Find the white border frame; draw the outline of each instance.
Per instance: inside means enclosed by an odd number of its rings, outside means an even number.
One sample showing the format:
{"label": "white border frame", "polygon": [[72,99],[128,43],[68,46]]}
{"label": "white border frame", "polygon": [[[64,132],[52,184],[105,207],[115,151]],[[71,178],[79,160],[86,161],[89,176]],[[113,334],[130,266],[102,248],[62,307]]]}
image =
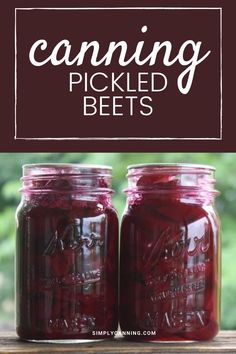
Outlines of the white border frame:
{"label": "white border frame", "polygon": [[[109,141],[116,140],[150,140],[148,141],[157,140],[223,140],[223,94],[222,90],[223,76],[223,71],[222,67],[223,59],[223,54],[222,50],[223,44],[223,36],[222,34],[223,30],[222,25],[223,11],[222,7],[76,7],[72,8],[70,7],[66,8],[62,7],[57,8],[45,7],[28,7],[23,8],[15,8],[15,108],[15,132],[14,139],[17,140],[105,140]],[[192,138],[166,137],[111,137],[113,138],[105,137],[57,137],[59,138],[51,137],[28,137],[26,138],[17,136],[17,11],[43,10],[82,10],[80,11],[89,10],[216,10],[220,12],[220,79],[220,128],[219,137]]]}

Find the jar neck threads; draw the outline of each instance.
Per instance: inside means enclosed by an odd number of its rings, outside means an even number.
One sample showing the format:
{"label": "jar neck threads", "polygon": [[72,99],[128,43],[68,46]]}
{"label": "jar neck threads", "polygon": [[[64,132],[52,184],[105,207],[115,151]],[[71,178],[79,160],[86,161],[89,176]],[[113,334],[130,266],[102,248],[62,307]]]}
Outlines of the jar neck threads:
{"label": "jar neck threads", "polygon": [[179,164],[147,164],[145,165],[133,165],[128,167],[128,187],[125,191],[131,198],[135,195],[146,195],[163,197],[171,195],[180,198],[196,198],[200,200],[207,199],[213,199],[219,193],[215,189],[215,171],[214,167],[205,165]]}
{"label": "jar neck threads", "polygon": [[93,195],[108,194],[112,194],[113,192],[111,188],[112,170],[109,166],[73,164],[34,164],[32,165],[24,165],[23,168],[23,178],[22,176],[23,186],[21,190],[24,193],[74,193],[89,194]]}

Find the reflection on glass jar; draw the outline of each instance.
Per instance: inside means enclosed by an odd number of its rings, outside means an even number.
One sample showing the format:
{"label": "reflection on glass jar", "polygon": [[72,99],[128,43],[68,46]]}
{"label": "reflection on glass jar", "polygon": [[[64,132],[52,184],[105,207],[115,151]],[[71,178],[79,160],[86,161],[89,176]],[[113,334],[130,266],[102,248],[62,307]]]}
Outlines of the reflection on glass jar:
{"label": "reflection on glass jar", "polygon": [[214,208],[214,198],[217,193],[214,189],[214,168],[208,166],[181,164],[156,164],[152,165],[135,165],[128,168],[127,206],[123,217],[121,231],[121,266],[120,281],[121,285],[120,306],[120,314],[121,330],[126,331],[133,331],[133,335],[126,338],[134,338],[142,340],[165,340],[169,341],[188,340],[205,340],[212,339],[217,333],[219,329],[220,273],[219,219]]}
{"label": "reflection on glass jar", "polygon": [[52,164],[48,165],[27,165],[23,167],[23,177],[22,200],[17,211],[16,295],[17,301],[17,333],[22,339],[37,340],[89,340],[106,338],[110,332],[117,330],[117,307],[118,241],[118,222],[116,212],[111,203],[111,168],[104,166],[97,166],[65,164]]}

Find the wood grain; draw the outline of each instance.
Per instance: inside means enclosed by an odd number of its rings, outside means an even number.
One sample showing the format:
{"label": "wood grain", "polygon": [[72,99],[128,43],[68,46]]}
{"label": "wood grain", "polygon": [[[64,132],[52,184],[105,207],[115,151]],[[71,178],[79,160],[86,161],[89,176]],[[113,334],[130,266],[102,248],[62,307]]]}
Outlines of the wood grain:
{"label": "wood grain", "polygon": [[24,342],[19,340],[14,333],[4,332],[0,333],[0,353],[42,353],[46,354],[51,353],[111,353],[124,353],[122,354],[135,353],[170,353],[174,354],[185,353],[191,354],[198,353],[219,353],[223,354],[228,353],[232,353],[236,354],[236,331],[221,331],[215,340],[209,342],[179,343],[144,343],[127,341],[120,337],[113,340],[109,340],[82,344],[43,344]]}

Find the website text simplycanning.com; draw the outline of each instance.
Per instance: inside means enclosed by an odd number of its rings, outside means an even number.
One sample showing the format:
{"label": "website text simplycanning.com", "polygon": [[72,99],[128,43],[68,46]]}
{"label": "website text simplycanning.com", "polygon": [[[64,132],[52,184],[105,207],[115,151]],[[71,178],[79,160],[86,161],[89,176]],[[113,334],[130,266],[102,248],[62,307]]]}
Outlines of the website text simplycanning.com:
{"label": "website text simplycanning.com", "polygon": [[156,331],[123,331],[119,330],[115,331],[108,331],[103,330],[99,331],[92,331],[92,335],[97,336],[101,336],[99,335],[106,336],[104,335],[111,336],[120,336],[120,335],[124,336],[135,335],[137,336],[156,335]]}

